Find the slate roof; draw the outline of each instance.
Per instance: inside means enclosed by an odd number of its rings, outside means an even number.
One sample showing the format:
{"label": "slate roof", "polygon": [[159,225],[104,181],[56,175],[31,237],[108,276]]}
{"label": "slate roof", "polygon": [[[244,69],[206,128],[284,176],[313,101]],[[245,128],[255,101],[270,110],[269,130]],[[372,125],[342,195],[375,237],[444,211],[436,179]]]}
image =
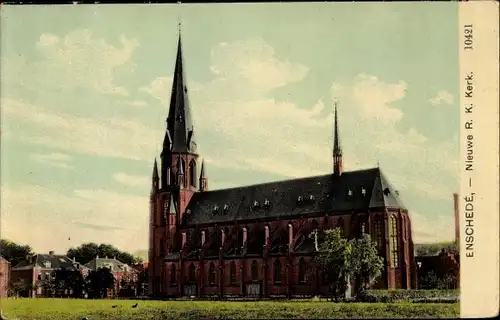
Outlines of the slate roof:
{"label": "slate roof", "polygon": [[135,270],[131,267],[127,265],[116,259],[102,258],[96,258],[92,260],[85,264],[85,266],[92,270],[96,270],[99,268],[106,267],[111,269],[111,272],[123,272]]}
{"label": "slate roof", "polygon": [[[345,172],[338,176],[332,174],[252,185],[248,186],[195,193],[186,209],[184,227],[189,227],[199,224],[208,224],[271,218],[281,218],[321,214],[326,212],[334,214],[349,211],[382,208],[406,209],[399,197],[379,168]],[[301,195],[304,201],[297,201]],[[270,202],[267,207],[265,204],[266,200]],[[256,200],[258,205],[254,206]]]}
{"label": "slate roof", "polygon": [[59,269],[63,267],[68,270],[75,270],[85,268],[84,266],[64,255],[37,254],[32,257],[31,261],[26,259],[18,263],[12,270],[27,270],[35,268],[54,269]]}

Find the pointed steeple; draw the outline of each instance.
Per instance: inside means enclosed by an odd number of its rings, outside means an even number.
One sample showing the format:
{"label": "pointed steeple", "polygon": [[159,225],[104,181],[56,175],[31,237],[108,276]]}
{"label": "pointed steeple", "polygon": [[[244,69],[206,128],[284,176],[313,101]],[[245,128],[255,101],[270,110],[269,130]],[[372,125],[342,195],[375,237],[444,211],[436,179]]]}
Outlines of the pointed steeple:
{"label": "pointed steeple", "polygon": [[182,51],[182,44],[180,30],[179,31],[178,44],[176,62],[174,71],[171,98],[167,122],[167,128],[168,132],[165,137],[164,148],[166,148],[168,144],[170,144],[169,150],[173,152],[185,153],[186,152],[196,153],[196,143],[194,137],[194,128],[192,122],[188,96]]}
{"label": "pointed steeple", "polygon": [[153,169],[152,178],[152,193],[156,192],[159,188],[159,178],[157,162],[155,157],[154,165]]}
{"label": "pointed steeple", "polygon": [[208,191],[208,181],[206,175],[205,167],[204,164],[204,160],[202,160],[200,176],[200,180],[199,181],[200,185],[200,189],[199,189],[201,192],[206,191]]}
{"label": "pointed steeple", "polygon": [[337,104],[336,100],[334,103],[334,121],[333,154],[333,158],[334,174],[337,175],[341,175],[342,173],[343,162],[342,155],[342,150],[340,146],[340,141],[338,125]]}
{"label": "pointed steeple", "polygon": [[158,169],[156,157],[155,158],[154,163],[153,174],[152,176],[153,180],[158,180],[159,178]]}

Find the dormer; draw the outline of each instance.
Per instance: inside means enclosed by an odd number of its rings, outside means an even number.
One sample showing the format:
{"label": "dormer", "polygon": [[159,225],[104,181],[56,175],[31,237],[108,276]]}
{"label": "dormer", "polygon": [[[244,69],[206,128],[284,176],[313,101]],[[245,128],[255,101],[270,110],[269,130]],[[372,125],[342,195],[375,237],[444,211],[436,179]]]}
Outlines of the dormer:
{"label": "dormer", "polygon": [[226,212],[229,210],[229,205],[227,204],[225,204],[223,208],[223,211]]}
{"label": "dormer", "polygon": [[352,197],[353,195],[353,191],[350,189],[348,189],[347,193],[348,197]]}
{"label": "dormer", "polygon": [[309,195],[309,201],[314,201],[315,199],[314,195],[310,194],[312,195]]}
{"label": "dormer", "polygon": [[264,207],[269,208],[270,206],[270,201],[267,199],[265,199],[264,203]]}
{"label": "dormer", "polygon": [[366,190],[362,185],[361,189],[361,193],[364,197],[366,194]]}
{"label": "dormer", "polygon": [[214,213],[217,213],[219,210],[219,206],[218,205],[214,205],[212,209],[213,214]]}
{"label": "dormer", "polygon": [[253,203],[253,208],[258,208],[259,207],[259,203],[256,199]]}
{"label": "dormer", "polygon": [[297,199],[297,203],[299,203],[299,204],[303,202],[303,196],[298,196]]}
{"label": "dormer", "polygon": [[390,189],[389,188],[385,188],[383,191],[384,195],[387,196],[390,194]]}

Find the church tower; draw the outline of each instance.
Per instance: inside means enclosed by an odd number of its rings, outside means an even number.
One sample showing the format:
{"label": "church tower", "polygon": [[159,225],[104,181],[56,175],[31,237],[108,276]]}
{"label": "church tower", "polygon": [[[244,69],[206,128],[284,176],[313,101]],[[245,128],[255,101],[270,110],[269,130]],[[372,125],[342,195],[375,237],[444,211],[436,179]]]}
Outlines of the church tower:
{"label": "church tower", "polygon": [[197,175],[198,161],[197,146],[195,137],[188,96],[188,89],[186,84],[185,69],[182,52],[182,43],[180,33],[179,35],[177,53],[172,86],[170,104],[168,115],[166,122],[166,130],[161,157],[161,172],[162,190],[172,197],[179,209],[173,223],[180,223],[184,211],[192,196],[198,189],[198,173]]}
{"label": "church tower", "polygon": [[151,197],[150,201],[151,209],[150,227],[149,272],[149,293],[158,295],[163,291],[160,284],[163,283],[164,268],[163,263],[165,256],[172,252],[178,251],[180,243],[179,225],[182,224],[184,212],[193,195],[199,190],[201,181],[206,187],[206,179],[202,180],[198,175],[198,158],[194,127],[191,116],[182,50],[181,36],[179,31],[179,36],[168,115],[166,121],[166,129],[160,159],[161,167],[159,171],[155,159]]}
{"label": "church tower", "polygon": [[343,161],[342,150],[340,146],[340,142],[338,124],[337,108],[337,104],[335,101],[334,106],[334,130],[333,141],[333,171],[334,175],[340,176],[342,174],[343,168]]}

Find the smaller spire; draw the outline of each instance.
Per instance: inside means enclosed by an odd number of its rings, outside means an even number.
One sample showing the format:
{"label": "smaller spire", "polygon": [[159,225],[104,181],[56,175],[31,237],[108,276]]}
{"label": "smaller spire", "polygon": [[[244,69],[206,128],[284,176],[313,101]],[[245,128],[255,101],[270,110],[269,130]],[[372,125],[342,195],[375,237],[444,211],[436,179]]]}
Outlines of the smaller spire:
{"label": "smaller spire", "polygon": [[202,161],[201,168],[200,179],[206,179],[206,176],[204,162],[204,158]]}
{"label": "smaller spire", "polygon": [[204,159],[202,159],[201,169],[200,176],[200,181],[199,179],[200,187],[200,191],[207,191],[208,189],[208,182],[205,169],[204,163]]}
{"label": "smaller spire", "polygon": [[338,124],[337,105],[337,101],[335,99],[334,104],[334,144],[333,151],[334,155],[342,155],[342,151],[340,145],[339,133]]}
{"label": "smaller spire", "polygon": [[338,125],[337,104],[337,100],[334,100],[334,118],[333,149],[333,170],[335,175],[339,176],[342,174],[343,168],[343,163],[342,150],[340,146],[340,141]]}
{"label": "smaller spire", "polygon": [[158,168],[157,163],[156,156],[154,162],[153,174],[152,179],[156,181],[159,180]]}

